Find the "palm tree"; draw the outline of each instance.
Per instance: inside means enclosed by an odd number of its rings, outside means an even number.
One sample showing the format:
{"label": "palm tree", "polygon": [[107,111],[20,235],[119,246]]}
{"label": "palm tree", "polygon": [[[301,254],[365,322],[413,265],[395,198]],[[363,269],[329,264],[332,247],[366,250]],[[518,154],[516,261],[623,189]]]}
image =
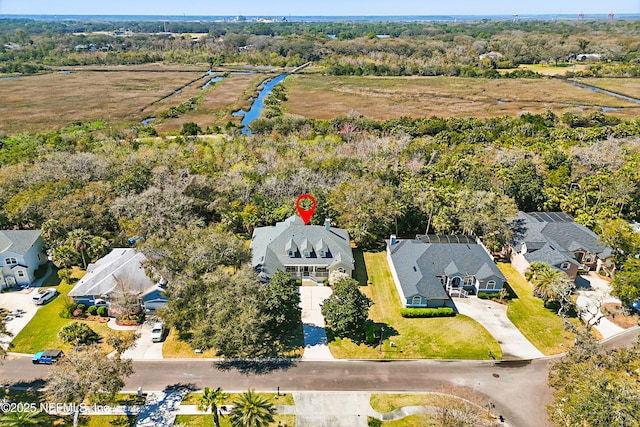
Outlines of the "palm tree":
{"label": "palm tree", "polygon": [[[6,312],[4,309],[0,309],[0,316],[2,316],[2,318],[0,318],[0,338],[8,337],[12,337],[13,335],[12,333],[8,331],[7,326],[4,319]],[[7,351],[4,347],[5,346],[0,346],[0,364],[2,358],[3,360],[6,355]],[[10,346],[13,344],[9,344]]]}
{"label": "palm tree", "polygon": [[91,246],[93,236],[86,230],[82,229],[76,229],[70,232],[69,231],[66,243],[72,247],[79,252],[82,258],[83,266],[86,270],[87,263],[86,262],[86,253],[87,249]]}
{"label": "palm tree", "polygon": [[220,427],[219,418],[219,411],[218,407],[223,403],[227,396],[220,387],[214,390],[210,388],[205,387],[203,394],[199,399],[197,409],[201,411],[206,411],[210,408],[211,410],[214,424],[216,427]]}
{"label": "palm tree", "polygon": [[69,283],[69,269],[72,264],[77,260],[78,254],[71,246],[63,244],[54,248],[52,252],[52,260],[54,265],[59,268],[64,268],[65,272],[65,278],[67,283]]}
{"label": "palm tree", "polygon": [[0,425],[7,427],[27,427],[31,426],[33,427],[46,425],[50,423],[45,415],[42,411],[26,411],[15,411],[3,413],[0,417]]}
{"label": "palm tree", "polygon": [[534,283],[534,295],[540,298],[542,298],[545,303],[556,299],[557,295],[557,291],[560,284],[562,282],[566,279],[566,275],[561,271],[550,268],[540,272],[536,275]]}
{"label": "palm tree", "polygon": [[233,402],[233,408],[230,414],[230,420],[233,427],[267,427],[274,419],[275,407],[268,399],[256,393],[250,389]]}

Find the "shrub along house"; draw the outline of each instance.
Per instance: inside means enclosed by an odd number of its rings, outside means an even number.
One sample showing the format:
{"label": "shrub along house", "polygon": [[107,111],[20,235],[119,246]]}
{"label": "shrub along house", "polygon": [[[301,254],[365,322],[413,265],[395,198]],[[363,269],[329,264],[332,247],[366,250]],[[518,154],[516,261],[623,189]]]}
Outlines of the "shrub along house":
{"label": "shrub along house", "polygon": [[1,265],[0,290],[11,287],[29,286],[35,279],[35,272],[39,267],[47,262],[47,257],[43,250],[44,243],[39,230],[0,230],[0,259]]}
{"label": "shrub along house", "polygon": [[313,282],[321,286],[328,279],[331,272],[338,271],[351,276],[354,268],[354,260],[348,232],[343,229],[331,227],[329,219],[325,220],[325,225],[305,225],[303,220],[298,216],[294,215],[282,222],[278,222],[275,226],[259,227],[254,230],[251,242],[252,264],[263,280],[267,282],[278,269],[290,273],[293,278]]}
{"label": "shrub along house", "polygon": [[151,310],[162,308],[166,305],[167,299],[164,292],[165,288],[162,282],[156,283],[148,277],[142,264],[146,259],[145,255],[132,248],[116,248],[95,263],[88,265],[86,273],[68,294],[77,303],[82,303],[88,306],[94,305],[97,299],[104,299],[111,308],[110,300],[126,297],[133,301],[135,305]]}
{"label": "shrub along house", "polygon": [[529,213],[519,212],[512,227],[514,234],[513,240],[508,250],[512,265],[523,275],[532,262],[543,262],[557,269],[566,273],[569,278],[575,279],[579,270],[593,270],[598,271],[604,267],[612,267],[612,249],[600,242],[596,234],[581,224],[575,223],[570,215],[560,212],[537,212]]}
{"label": "shrub along house", "polygon": [[395,284],[403,306],[412,308],[453,306],[451,296],[465,296],[482,292],[500,292],[506,280],[486,248],[470,236],[447,236],[425,235],[412,239],[398,239],[393,235],[387,243],[387,257]]}

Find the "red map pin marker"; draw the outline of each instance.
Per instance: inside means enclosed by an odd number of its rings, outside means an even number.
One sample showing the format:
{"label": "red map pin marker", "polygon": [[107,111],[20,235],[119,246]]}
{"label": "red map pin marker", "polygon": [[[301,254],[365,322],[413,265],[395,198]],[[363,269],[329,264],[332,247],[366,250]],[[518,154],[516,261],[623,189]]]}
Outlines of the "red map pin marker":
{"label": "red map pin marker", "polygon": [[[311,218],[315,210],[316,206],[316,201],[314,197],[309,194],[303,194],[299,196],[296,202],[296,207],[300,217],[301,217],[306,225]],[[311,200],[312,206],[306,210],[301,207],[300,202],[305,199]]]}

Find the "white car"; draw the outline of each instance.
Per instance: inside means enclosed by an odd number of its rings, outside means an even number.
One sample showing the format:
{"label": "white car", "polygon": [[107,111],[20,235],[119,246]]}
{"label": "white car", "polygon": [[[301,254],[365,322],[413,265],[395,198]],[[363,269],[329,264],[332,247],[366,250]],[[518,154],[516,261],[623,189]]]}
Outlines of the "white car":
{"label": "white car", "polygon": [[54,288],[49,288],[47,289],[38,291],[38,293],[32,298],[34,303],[37,305],[42,305],[48,302],[54,298],[57,294],[57,290]]}
{"label": "white car", "polygon": [[164,330],[163,322],[155,322],[153,325],[151,333],[151,338],[153,342],[158,342],[162,341],[163,334]]}

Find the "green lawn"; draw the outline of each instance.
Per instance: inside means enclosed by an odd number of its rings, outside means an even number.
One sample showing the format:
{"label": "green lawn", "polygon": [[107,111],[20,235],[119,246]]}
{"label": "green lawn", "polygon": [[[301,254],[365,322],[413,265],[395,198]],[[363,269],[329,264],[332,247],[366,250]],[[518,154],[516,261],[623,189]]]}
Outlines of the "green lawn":
{"label": "green lawn", "polygon": [[[211,415],[177,415],[174,425],[180,425],[186,427],[213,427],[214,425]],[[294,427],[296,424],[295,415],[276,414],[274,417],[274,421],[269,425],[275,427]],[[221,427],[232,427],[227,417],[219,417]]]}
{"label": "green lawn", "polygon": [[[542,300],[533,296],[533,290],[530,284],[508,263],[497,263],[500,269],[507,279],[509,284],[517,296],[509,302],[507,314],[509,318],[514,324],[533,345],[546,355],[564,353],[573,342],[574,336],[571,332],[565,330],[563,320],[552,310],[545,308]],[[578,320],[574,318],[570,320],[578,325]]]}
{"label": "green lawn", "polygon": [[[12,341],[11,351],[15,352],[32,354],[45,349],[60,349],[64,351],[71,350],[71,345],[62,342],[57,335],[61,328],[76,320],[59,317],[63,308],[66,295],[74,286],[59,280],[55,271],[43,283],[42,287],[56,287],[59,293],[57,297],[40,308],[32,319]],[[109,328],[106,323],[88,322],[89,326],[102,337],[112,333],[124,334],[131,333],[130,331],[114,331]],[[111,352],[111,348],[104,343],[100,344],[106,352]]]}
{"label": "green lawn", "polygon": [[389,412],[407,406],[436,406],[443,403],[449,403],[454,402],[459,399],[452,396],[447,396],[435,393],[411,394],[372,394],[370,399],[371,407],[375,410],[382,413]]}
{"label": "green lawn", "polygon": [[[360,289],[375,302],[370,310],[369,317],[376,325],[385,327],[382,352],[376,342],[371,344],[362,343],[358,344],[349,339],[334,339],[329,343],[332,354],[337,358],[399,359],[414,358],[451,359],[488,359],[490,351],[497,359],[502,357],[501,349],[497,341],[480,325],[472,319],[461,315],[455,317],[422,319],[405,319],[400,314],[401,304],[388,265],[385,252],[368,252],[363,254],[366,267],[366,274],[371,284]],[[391,348],[390,341],[394,342],[396,346]]]}

